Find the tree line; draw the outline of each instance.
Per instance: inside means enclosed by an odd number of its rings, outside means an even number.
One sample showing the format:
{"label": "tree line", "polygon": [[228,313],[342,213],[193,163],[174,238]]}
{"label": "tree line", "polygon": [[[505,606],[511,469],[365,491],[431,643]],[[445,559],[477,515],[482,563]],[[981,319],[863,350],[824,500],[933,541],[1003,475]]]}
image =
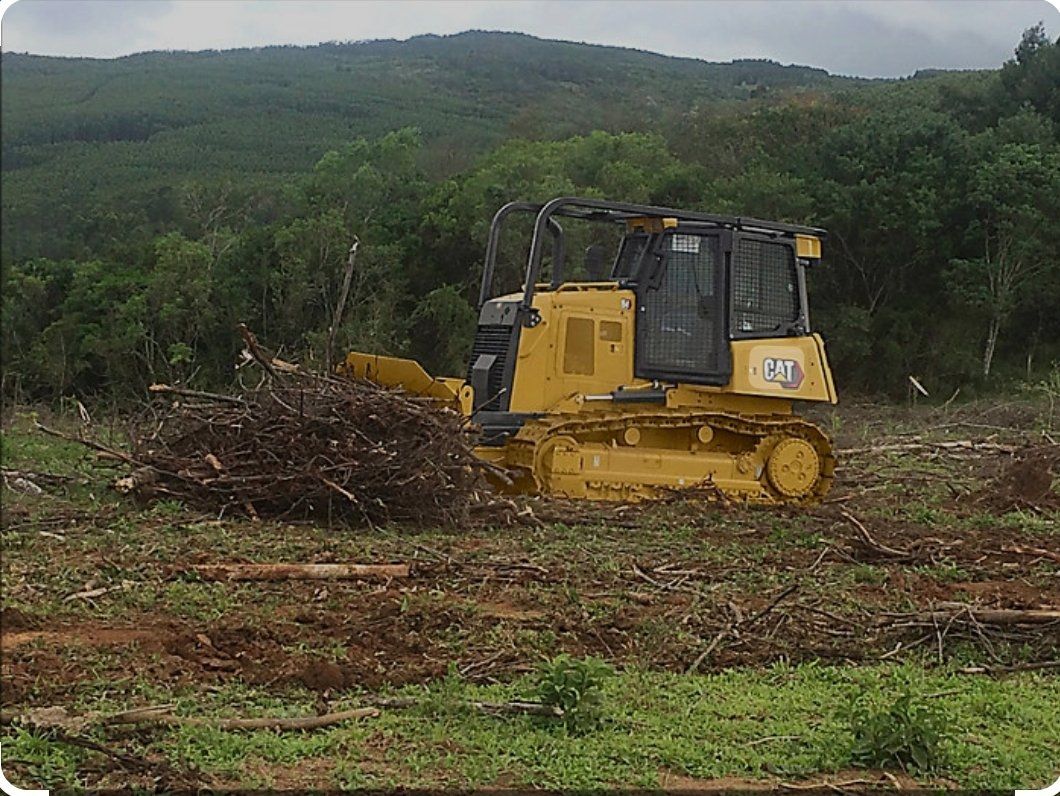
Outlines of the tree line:
{"label": "tree line", "polygon": [[[124,225],[119,208],[82,219],[76,256],[5,256],[3,271],[3,391],[5,399],[52,400],[65,395],[131,397],[156,380],[217,386],[239,377],[237,323],[247,323],[267,345],[294,359],[322,364],[350,247],[358,245],[345,318],[334,332],[335,346],[413,356],[438,373],[461,374],[475,326],[474,304],[490,216],[506,201],[576,194],[813,224],[828,229],[824,262],[810,274],[812,322],[826,337],[840,390],[900,394],[910,374],[939,391],[997,389],[1055,368],[1060,355],[1060,48],[1038,26],[1025,32],[1011,59],[995,72],[955,73],[826,91],[804,89],[758,101],[706,103],[636,132],[596,132],[555,140],[512,137],[447,178],[437,176],[430,144],[414,126],[351,141],[324,154],[311,169],[280,184],[196,177],[144,201],[142,224]],[[520,266],[513,242],[508,267]]]}

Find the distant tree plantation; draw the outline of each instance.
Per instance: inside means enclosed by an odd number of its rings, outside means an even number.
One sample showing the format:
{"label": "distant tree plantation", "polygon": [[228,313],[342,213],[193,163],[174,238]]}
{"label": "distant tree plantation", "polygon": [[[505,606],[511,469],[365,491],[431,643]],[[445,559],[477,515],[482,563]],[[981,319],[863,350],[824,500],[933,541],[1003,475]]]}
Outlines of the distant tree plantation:
{"label": "distant tree plantation", "polygon": [[[840,389],[901,395],[910,374],[938,392],[967,394],[1039,378],[1060,360],[1060,41],[1049,41],[1040,26],[1026,31],[1012,58],[997,71],[929,74],[900,81],[861,81],[763,61],[711,64],[632,51],[481,33],[390,42],[193,54],[157,53],[105,61],[3,55],[3,390],[5,399],[50,400],[66,395],[133,397],[155,380],[217,385],[233,379],[240,343],[232,330],[242,321],[288,357],[321,364],[349,249],[358,241],[353,283],[335,346],[414,356],[439,373],[461,373],[475,324],[474,304],[489,218],[505,201],[579,194],[808,223],[828,229],[824,262],[810,274],[812,323],[827,339]],[[509,278],[518,281],[517,241],[511,240],[501,257]]]}

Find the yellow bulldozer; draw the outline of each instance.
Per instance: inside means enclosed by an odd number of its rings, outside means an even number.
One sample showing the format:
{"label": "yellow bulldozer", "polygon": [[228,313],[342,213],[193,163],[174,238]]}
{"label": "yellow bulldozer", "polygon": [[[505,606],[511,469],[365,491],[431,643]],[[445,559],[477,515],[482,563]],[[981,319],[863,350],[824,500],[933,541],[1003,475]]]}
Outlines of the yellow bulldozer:
{"label": "yellow bulldozer", "polygon": [[[475,453],[496,466],[495,486],[502,491],[593,499],[632,501],[657,497],[677,489],[709,485],[706,491],[740,503],[805,504],[820,500],[831,484],[835,464],[830,441],[819,427],[792,414],[794,401],[837,402],[822,338],[810,329],[805,272],[820,260],[823,230],[760,220],[585,198],[561,197],[543,204],[515,202],[503,206],[492,219],[482,277],[477,330],[465,377],[433,378],[415,361],[358,352],[348,354],[343,367],[352,376],[430,396],[468,416],[477,434]],[[493,296],[502,228],[516,214],[531,214],[534,225],[520,291]],[[565,226],[573,219],[607,225],[617,242],[613,257],[598,244],[589,247],[578,273],[567,267]],[[546,258],[551,274],[542,277]]]}

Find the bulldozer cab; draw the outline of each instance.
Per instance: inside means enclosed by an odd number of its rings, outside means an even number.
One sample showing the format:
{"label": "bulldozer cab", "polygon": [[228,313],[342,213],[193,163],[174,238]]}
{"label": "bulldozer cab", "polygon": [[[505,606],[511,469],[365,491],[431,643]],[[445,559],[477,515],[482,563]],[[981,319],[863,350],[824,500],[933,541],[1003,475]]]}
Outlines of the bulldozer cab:
{"label": "bulldozer cab", "polygon": [[[634,314],[633,377],[656,382],[716,385],[729,385],[733,375],[732,340],[795,337],[810,334],[804,269],[819,257],[822,230],[749,218],[698,213],[670,208],[566,197],[543,204],[515,202],[501,208],[492,221],[481,287],[479,329],[467,376],[476,391],[475,408],[506,412],[520,334],[542,321],[535,296],[566,291],[620,290],[632,292]],[[531,214],[535,219],[520,295],[493,296],[493,284],[502,229],[512,214]],[[582,269],[568,262],[567,233],[563,225],[568,218],[608,225],[618,232],[618,245],[609,257],[599,242],[588,247]],[[541,276],[546,254],[552,268],[547,280]]]}

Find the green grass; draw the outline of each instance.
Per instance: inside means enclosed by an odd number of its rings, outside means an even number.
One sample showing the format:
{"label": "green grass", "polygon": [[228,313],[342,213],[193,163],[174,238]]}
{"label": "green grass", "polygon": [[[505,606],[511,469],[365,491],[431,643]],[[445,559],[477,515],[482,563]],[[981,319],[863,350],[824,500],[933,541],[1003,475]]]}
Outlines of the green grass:
{"label": "green grass", "polygon": [[47,436],[33,431],[33,425],[38,417],[37,412],[20,412],[13,419],[13,427],[0,436],[0,459],[5,467],[20,469],[24,468],[39,471],[67,473],[82,469],[82,465],[92,459],[91,454],[81,445]]}
{"label": "green grass", "polygon": [[47,735],[17,727],[7,728],[0,738],[0,745],[4,749],[5,773],[10,780],[14,765],[27,770],[29,775],[26,780],[15,779],[13,783],[16,787],[31,788],[48,787],[80,788],[85,785],[77,772],[85,757],[85,750],[52,741]]}
{"label": "green grass", "polygon": [[1060,512],[1054,511],[1047,511],[1040,514],[1022,510],[1015,510],[999,515],[990,514],[985,512],[976,513],[967,518],[966,522],[972,527],[982,529],[993,529],[1029,533],[1039,533],[1044,532],[1060,535]]}
{"label": "green grass", "polygon": [[[1041,787],[1055,779],[1060,753],[1053,729],[1060,688],[1055,671],[996,679],[955,674],[956,667],[988,661],[985,646],[974,637],[949,637],[941,661],[931,643],[904,650],[886,665],[740,667],[713,674],[679,675],[738,607],[747,617],[790,583],[800,590],[749,632],[760,637],[798,600],[863,623],[870,612],[910,610],[937,592],[972,601],[955,583],[1015,579],[1016,573],[959,541],[978,530],[991,548],[1012,542],[1045,549],[1059,524],[1054,514],[1016,511],[998,515],[956,502],[937,479],[923,486],[908,479],[844,504],[883,542],[898,528],[897,546],[936,535],[949,545],[936,556],[905,563],[861,557],[848,523],[828,508],[803,513],[705,508],[694,516],[662,512],[633,529],[601,521],[508,529],[345,529],[207,515],[172,501],[145,506],[120,498],[106,487],[109,476],[83,448],[33,432],[29,414],[21,414],[0,437],[5,466],[74,476],[86,483],[50,487],[41,497],[5,492],[3,607],[16,607],[45,630],[89,622],[105,626],[170,627],[209,634],[218,625],[280,639],[270,655],[343,662],[359,627],[319,629],[291,616],[292,605],[334,616],[355,615],[431,638],[430,659],[448,662],[450,671],[500,655],[498,667],[467,670],[474,683],[454,674],[396,691],[422,700],[419,707],[309,733],[225,732],[201,727],[88,730],[89,737],[111,749],[160,761],[205,787],[522,787],[556,788],[657,787],[662,772],[705,779],[724,777],[814,781],[849,770],[857,754],[855,703],[865,715],[884,714],[904,696],[939,713],[944,729],[937,772],[915,774],[922,782],[969,788]],[[37,675],[18,710],[60,703],[79,713],[171,702],[186,716],[306,715],[322,708],[321,698],[290,677],[257,688],[226,674],[196,682],[162,653],[136,644],[107,647],[44,639],[25,643],[17,655]],[[374,616],[366,584],[215,584],[166,570],[187,561],[420,561],[425,546],[467,563],[531,561],[549,574],[510,582],[492,568],[425,569],[422,580],[388,587],[401,592],[399,614]],[[611,643],[633,642],[609,661],[619,673],[603,682],[600,725],[579,734],[532,717],[489,717],[466,708],[467,701],[534,697],[534,663],[563,653],[605,655],[591,645],[598,630]],[[2,732],[5,771],[21,786],[121,786],[123,771],[97,754],[24,729],[7,728]],[[1055,657],[1055,652],[1026,646],[1044,637],[991,641],[1000,663]],[[1018,571],[1019,580],[1048,594],[1055,582],[1055,566],[1044,560]],[[88,585],[110,586],[134,584],[89,601],[64,599]],[[544,620],[494,617],[495,603],[544,614]],[[78,677],[53,687],[49,655]],[[332,709],[361,704],[358,692],[331,693]],[[801,643],[780,630],[774,641],[795,658]],[[846,548],[854,558],[832,554],[808,570],[827,548]],[[892,640],[865,653],[867,662],[892,649]],[[913,472],[908,457],[892,467],[902,477]]]}
{"label": "green grass", "polygon": [[[230,732],[191,726],[153,732],[139,752],[163,754],[173,766],[224,779],[236,777],[248,785],[269,785],[270,770],[310,759],[327,760],[335,781],[318,785],[487,787],[501,781],[543,788],[599,788],[615,786],[657,786],[660,770],[706,779],[729,776],[797,780],[850,768],[855,744],[851,705],[885,707],[904,694],[936,711],[945,721],[942,762],[937,774],[921,774],[922,781],[946,780],[964,788],[1041,787],[1053,780],[1060,749],[1053,724],[1060,697],[1059,679],[1028,674],[1001,680],[970,677],[908,665],[852,668],[811,665],[731,670],[720,674],[688,676],[629,669],[603,681],[602,721],[596,730],[572,732],[562,723],[529,716],[491,717],[466,707],[466,701],[524,698],[534,693],[534,675],[501,685],[476,686],[452,676],[429,687],[405,688],[400,693],[419,697],[423,703],[409,710],[384,709],[380,717],[308,733]],[[229,684],[208,692],[142,693],[158,701],[175,702],[177,712],[190,715],[292,715],[312,711],[310,695],[298,688],[278,694]],[[91,753],[48,741],[38,734],[8,728],[3,737],[6,759],[18,760],[28,768],[28,780],[53,787],[78,785],[77,770]],[[124,704],[110,704],[101,693],[98,708],[120,709]],[[354,695],[342,705],[358,703]]]}
{"label": "green grass", "polygon": [[922,575],[926,575],[937,581],[951,583],[972,580],[971,575],[967,570],[953,563],[941,563],[936,565],[914,566],[912,571]]}

